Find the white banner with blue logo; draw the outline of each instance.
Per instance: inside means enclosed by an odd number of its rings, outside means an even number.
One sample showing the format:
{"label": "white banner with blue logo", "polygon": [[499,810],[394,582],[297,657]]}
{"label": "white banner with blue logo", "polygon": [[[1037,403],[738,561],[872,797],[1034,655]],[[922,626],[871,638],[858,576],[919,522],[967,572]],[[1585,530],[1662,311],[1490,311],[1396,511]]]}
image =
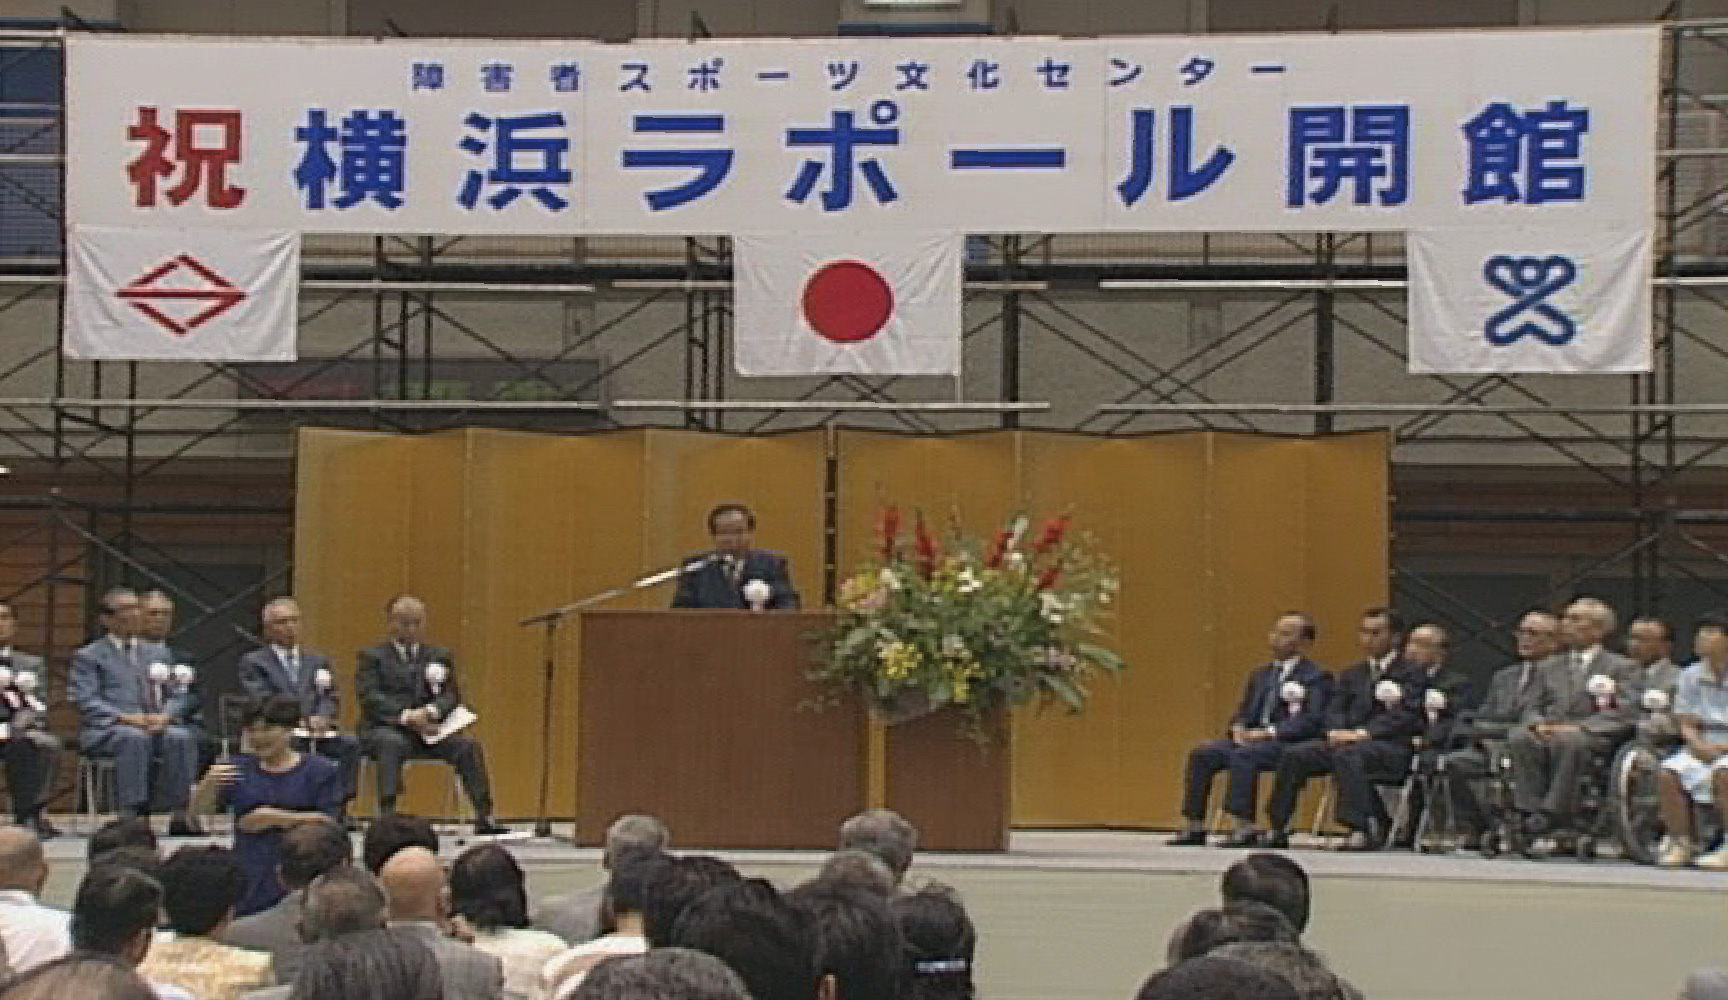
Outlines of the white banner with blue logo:
{"label": "white banner with blue logo", "polygon": [[1416,373],[1505,373],[1608,374],[1649,372],[1652,365],[1651,237],[1644,228],[1564,228],[1552,229],[1434,229],[1409,233],[1409,368]]}

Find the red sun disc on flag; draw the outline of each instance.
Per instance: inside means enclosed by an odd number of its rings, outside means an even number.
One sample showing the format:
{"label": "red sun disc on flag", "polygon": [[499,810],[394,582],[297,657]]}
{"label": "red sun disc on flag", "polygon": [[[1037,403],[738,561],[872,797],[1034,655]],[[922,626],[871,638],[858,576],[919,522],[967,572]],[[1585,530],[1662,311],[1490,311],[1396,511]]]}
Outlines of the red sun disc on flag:
{"label": "red sun disc on flag", "polygon": [[801,300],[802,315],[810,328],[829,341],[845,345],[866,341],[882,330],[894,312],[894,293],[888,281],[873,267],[863,262],[847,260],[828,263],[820,268],[806,281]]}

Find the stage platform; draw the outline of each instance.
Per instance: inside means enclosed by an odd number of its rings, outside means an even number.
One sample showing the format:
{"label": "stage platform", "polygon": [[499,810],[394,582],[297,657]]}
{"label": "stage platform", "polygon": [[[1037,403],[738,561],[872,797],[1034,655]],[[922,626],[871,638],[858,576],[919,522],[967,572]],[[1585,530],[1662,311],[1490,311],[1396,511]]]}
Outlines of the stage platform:
{"label": "stage platform", "polygon": [[[1314,918],[1306,939],[1373,1000],[1471,1000],[1497,998],[1596,1000],[1674,996],[1687,969],[1728,962],[1728,874],[1661,870],[1616,861],[1486,860],[1473,855],[1355,854],[1299,848],[1291,852],[1314,877]],[[1215,848],[1171,848],[1165,834],[1085,831],[1015,831],[1007,853],[919,855],[912,879],[942,881],[960,890],[980,929],[979,996],[987,1000],[1128,1000],[1148,973],[1162,966],[1167,936],[1191,911],[1215,903],[1218,876],[1239,853]],[[586,887],[599,879],[598,852],[548,840],[509,843],[529,875],[532,896],[543,897]],[[823,856],[815,852],[730,851],[718,852],[748,873],[788,886],[813,875]],[[48,844],[53,870],[47,898],[66,905],[84,865],[85,838],[67,835]],[[473,839],[448,826],[443,853],[452,856]],[[675,844],[679,851],[699,851],[701,845]]]}

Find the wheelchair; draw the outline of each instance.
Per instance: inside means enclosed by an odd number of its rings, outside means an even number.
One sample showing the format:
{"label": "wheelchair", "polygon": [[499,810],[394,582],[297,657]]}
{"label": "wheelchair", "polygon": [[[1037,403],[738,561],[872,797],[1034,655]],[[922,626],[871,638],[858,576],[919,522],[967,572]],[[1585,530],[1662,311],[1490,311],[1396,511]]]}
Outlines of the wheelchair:
{"label": "wheelchair", "polygon": [[[1659,785],[1663,759],[1680,748],[1677,740],[1654,740],[1635,738],[1623,746],[1615,756],[1609,770],[1610,808],[1616,838],[1626,858],[1640,864],[1654,864],[1666,831],[1661,817]],[[1695,808],[1694,829],[1700,844],[1709,845],[1722,836],[1720,813],[1716,807],[1700,805]]]}
{"label": "wheelchair", "polygon": [[1655,770],[1661,763],[1647,747],[1641,753],[1635,740],[1628,740],[1592,754],[1588,765],[1581,772],[1577,807],[1569,829],[1553,835],[1558,850],[1551,854],[1537,850],[1537,839],[1523,829],[1522,816],[1514,807],[1509,746],[1502,744],[1489,749],[1489,794],[1483,806],[1488,819],[1481,843],[1481,854],[1488,858],[1511,853],[1533,859],[1569,853],[1580,862],[1595,861],[1600,844],[1617,840],[1627,852],[1628,831],[1638,834],[1631,841],[1653,859],[1656,844],[1640,826],[1648,821],[1642,804],[1645,792],[1639,790],[1641,782],[1648,782],[1648,804],[1656,804]]}

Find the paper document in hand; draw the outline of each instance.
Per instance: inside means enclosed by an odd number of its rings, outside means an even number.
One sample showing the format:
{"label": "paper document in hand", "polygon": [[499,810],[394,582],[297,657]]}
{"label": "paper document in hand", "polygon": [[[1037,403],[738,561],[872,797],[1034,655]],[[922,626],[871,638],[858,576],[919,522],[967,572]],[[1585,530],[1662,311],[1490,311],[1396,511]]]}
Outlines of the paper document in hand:
{"label": "paper document in hand", "polygon": [[422,737],[429,744],[435,744],[477,721],[477,715],[465,706],[459,705],[444,718],[433,732]]}

